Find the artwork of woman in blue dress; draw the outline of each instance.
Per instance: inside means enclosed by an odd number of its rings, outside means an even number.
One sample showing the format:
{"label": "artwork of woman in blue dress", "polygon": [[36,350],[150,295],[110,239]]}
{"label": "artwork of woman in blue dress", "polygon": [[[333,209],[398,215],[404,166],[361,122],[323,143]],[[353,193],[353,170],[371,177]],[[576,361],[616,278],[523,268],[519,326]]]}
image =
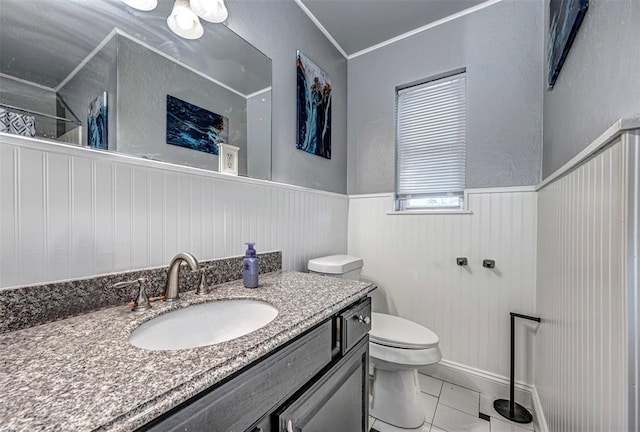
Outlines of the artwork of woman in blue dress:
{"label": "artwork of woman in blue dress", "polygon": [[331,159],[331,84],[328,75],[302,54],[298,50],[297,57],[297,142],[296,147],[307,152]]}
{"label": "artwork of woman in blue dress", "polygon": [[548,88],[551,89],[554,85],[557,79],[588,8],[588,0],[550,0],[549,6],[550,16],[550,29],[549,40],[547,49],[548,65]]}
{"label": "artwork of woman in blue dress", "polygon": [[105,91],[104,94],[91,101],[88,108],[87,129],[88,146],[97,149],[108,150],[108,138],[107,134],[108,130],[107,125],[107,94]]}

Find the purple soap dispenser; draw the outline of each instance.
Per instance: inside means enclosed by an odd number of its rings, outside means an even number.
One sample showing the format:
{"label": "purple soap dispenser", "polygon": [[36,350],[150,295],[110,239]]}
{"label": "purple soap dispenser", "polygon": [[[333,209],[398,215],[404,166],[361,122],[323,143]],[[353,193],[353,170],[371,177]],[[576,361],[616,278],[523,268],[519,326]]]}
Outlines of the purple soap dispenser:
{"label": "purple soap dispenser", "polygon": [[258,276],[259,270],[258,259],[256,256],[256,252],[254,248],[255,243],[250,242],[246,243],[247,247],[245,257],[243,261],[243,283],[246,288],[258,288]]}

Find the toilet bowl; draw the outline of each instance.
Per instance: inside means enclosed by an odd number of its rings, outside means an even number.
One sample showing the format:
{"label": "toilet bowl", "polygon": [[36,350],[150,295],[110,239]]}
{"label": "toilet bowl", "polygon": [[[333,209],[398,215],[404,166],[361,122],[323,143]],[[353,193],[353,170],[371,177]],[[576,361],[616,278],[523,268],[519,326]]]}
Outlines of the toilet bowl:
{"label": "toilet bowl", "polygon": [[[370,415],[387,423],[398,427],[410,429],[420,427],[425,421],[417,370],[439,362],[442,356],[438,345],[439,337],[429,329],[409,320],[396,316],[374,312],[371,317],[372,325],[370,333],[369,356],[373,379],[371,387],[370,408]],[[345,255],[334,255],[308,260],[308,270],[313,273],[358,280],[363,263],[361,258]]]}
{"label": "toilet bowl", "polygon": [[388,314],[372,313],[372,327],[370,333],[370,361],[373,366],[373,383],[371,391],[370,415],[392,425],[404,428],[419,428],[425,420],[418,378],[418,369],[437,363],[442,357],[438,346],[439,340],[437,335],[429,329],[409,320]]}

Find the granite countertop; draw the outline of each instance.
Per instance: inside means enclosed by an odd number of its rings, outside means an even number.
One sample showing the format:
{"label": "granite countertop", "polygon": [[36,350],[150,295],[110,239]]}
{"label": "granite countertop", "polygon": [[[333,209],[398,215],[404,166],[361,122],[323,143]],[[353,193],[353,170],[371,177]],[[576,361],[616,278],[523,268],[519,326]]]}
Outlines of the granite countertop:
{"label": "granite countertop", "polygon": [[[0,350],[2,357],[0,368],[0,431],[132,431],[253,362],[362,297],[376,287],[368,283],[295,272],[275,272],[262,275],[259,289],[244,289],[241,280],[218,285],[210,295],[197,296],[192,292],[182,293],[179,301],[170,303],[154,303],[150,311],[134,313],[125,305],[0,335]],[[242,337],[210,346],[174,351],[148,351],[131,346],[127,340],[131,332],[142,323],[163,313],[191,305],[223,299],[252,299],[266,301],[278,309],[279,315],[263,328]]]}

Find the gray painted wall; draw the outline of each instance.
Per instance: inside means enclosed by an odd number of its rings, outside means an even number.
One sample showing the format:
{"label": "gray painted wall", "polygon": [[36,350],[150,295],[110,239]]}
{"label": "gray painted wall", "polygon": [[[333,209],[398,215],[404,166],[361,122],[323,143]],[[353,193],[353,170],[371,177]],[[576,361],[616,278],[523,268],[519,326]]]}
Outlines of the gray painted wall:
{"label": "gray painted wall", "polygon": [[248,175],[253,178],[266,179],[270,179],[271,171],[271,114],[272,110],[271,97],[271,92],[270,90],[251,97],[247,99],[247,167]]}
{"label": "gray painted wall", "polygon": [[116,137],[117,129],[116,125],[117,111],[117,73],[116,62],[118,49],[117,42],[117,37],[113,37],[82,69],[58,91],[72,110],[83,123],[82,136],[82,145],[87,145],[87,114],[89,103],[106,90],[108,94],[107,106],[108,110],[108,144],[109,150],[117,150]]}
{"label": "gray painted wall", "polygon": [[[588,11],[553,89],[544,93],[544,123],[543,176],[547,177],[586,147],[618,119],[640,114],[640,3],[636,0],[591,0]],[[545,42],[548,38],[548,23],[545,27]],[[548,22],[548,0],[544,18]]]}
{"label": "gray painted wall", "polygon": [[[280,182],[340,193],[347,192],[347,61],[333,46],[292,0],[228,0],[229,18],[227,23],[229,27],[272,59],[273,76],[272,89],[272,180]],[[331,76],[333,90],[332,99],[332,159],[328,160],[296,149],[296,52],[298,48]]]}
{"label": "gray painted wall", "polygon": [[246,122],[246,99],[212,82],[124,37],[118,37],[118,134],[117,139],[118,151],[157,160],[217,171],[218,167],[218,156],[166,143],[166,96],[170,95],[229,118],[229,143],[240,147],[238,169],[240,175],[247,175]]}
{"label": "gray painted wall", "polygon": [[505,0],[499,3],[350,60],[348,70],[349,103],[348,108],[348,131],[349,153],[348,190],[349,194],[388,192],[394,191],[395,105],[395,87],[463,67],[467,68],[467,159],[466,180],[468,188],[532,185],[540,181],[543,94],[541,74],[543,66],[543,2]]}

